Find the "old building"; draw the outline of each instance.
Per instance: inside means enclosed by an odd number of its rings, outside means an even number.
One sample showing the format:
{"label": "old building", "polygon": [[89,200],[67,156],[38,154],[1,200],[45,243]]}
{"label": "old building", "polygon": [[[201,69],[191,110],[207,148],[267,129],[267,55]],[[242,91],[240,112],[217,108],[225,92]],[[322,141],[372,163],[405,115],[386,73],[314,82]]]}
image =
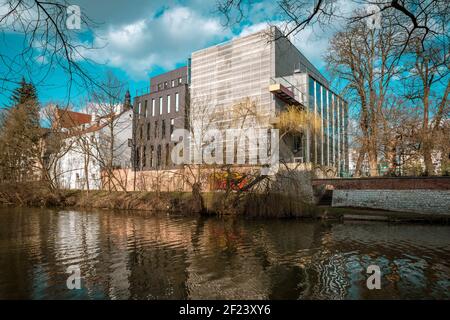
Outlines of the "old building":
{"label": "old building", "polygon": [[129,92],[127,92],[124,104],[110,106],[111,111],[104,115],[97,112],[100,108],[93,106],[88,107],[93,113],[82,113],[58,109],[55,124],[65,136],[65,146],[67,150],[60,159],[56,177],[54,177],[58,182],[61,188],[68,189],[85,189],[96,190],[103,189],[105,181],[105,167],[109,165],[116,169],[131,168],[131,147],[129,141],[132,134],[132,112]]}
{"label": "old building", "polygon": [[142,170],[167,169],[175,167],[171,160],[171,153],[174,143],[171,139],[171,135],[176,128],[188,128],[188,109],[187,107],[189,99],[188,88],[188,67],[184,66],[174,70],[151,78],[150,81],[150,90],[145,94],[136,96],[134,100],[134,116],[132,142],[134,151],[132,160],[135,170]]}

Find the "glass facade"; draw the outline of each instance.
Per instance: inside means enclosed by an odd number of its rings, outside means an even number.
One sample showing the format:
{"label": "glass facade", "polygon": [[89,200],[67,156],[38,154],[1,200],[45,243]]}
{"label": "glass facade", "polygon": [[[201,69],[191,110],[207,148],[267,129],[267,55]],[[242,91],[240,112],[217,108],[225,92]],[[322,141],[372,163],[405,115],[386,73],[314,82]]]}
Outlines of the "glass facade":
{"label": "glass facade", "polygon": [[348,139],[346,130],[348,125],[348,105],[344,100],[312,77],[313,76],[309,76],[308,83],[308,91],[309,95],[308,102],[308,110],[317,114],[321,120],[321,128],[313,134],[309,134],[310,152],[310,161],[320,165],[336,167],[340,173],[348,170]]}
{"label": "glass facade", "polygon": [[[280,148],[280,159],[293,162],[310,162],[325,166],[333,166],[342,170],[348,166],[346,151],[346,103],[328,88],[326,80],[289,41],[267,41],[268,34],[266,30],[192,53],[191,62],[191,95],[190,115],[191,125],[200,129],[213,125],[220,129],[232,128],[237,123],[232,119],[236,116],[235,106],[239,103],[249,100],[256,105],[256,113],[258,117],[249,116],[246,120],[245,127],[273,128],[278,116],[290,102],[285,100],[270,90],[272,84],[281,84],[286,88],[295,88],[292,97],[301,105],[320,117],[320,127],[313,131],[308,130],[299,136],[285,137],[285,148]],[[175,109],[178,103],[178,97],[175,97]],[[287,84],[283,84],[283,79],[288,79]],[[298,97],[296,91],[301,93]]]}

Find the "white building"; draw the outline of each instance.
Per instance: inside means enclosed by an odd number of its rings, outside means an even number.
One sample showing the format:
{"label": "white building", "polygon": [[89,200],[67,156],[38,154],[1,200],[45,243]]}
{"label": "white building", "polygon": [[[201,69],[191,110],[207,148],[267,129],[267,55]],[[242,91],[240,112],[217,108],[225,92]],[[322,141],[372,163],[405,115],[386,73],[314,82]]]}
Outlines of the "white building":
{"label": "white building", "polygon": [[[98,190],[102,189],[102,172],[105,167],[111,163],[115,169],[131,167],[131,149],[130,140],[132,136],[132,121],[133,111],[130,104],[125,103],[124,105],[113,106],[111,113],[105,113],[100,117],[97,112],[90,114],[59,110],[58,117],[59,124],[68,135],[65,141],[65,147],[67,151],[62,157],[58,166],[57,180],[61,188],[66,189],[83,189]],[[97,106],[91,105],[89,109],[94,110],[98,110]],[[129,102],[129,93],[127,93],[128,99]]]}

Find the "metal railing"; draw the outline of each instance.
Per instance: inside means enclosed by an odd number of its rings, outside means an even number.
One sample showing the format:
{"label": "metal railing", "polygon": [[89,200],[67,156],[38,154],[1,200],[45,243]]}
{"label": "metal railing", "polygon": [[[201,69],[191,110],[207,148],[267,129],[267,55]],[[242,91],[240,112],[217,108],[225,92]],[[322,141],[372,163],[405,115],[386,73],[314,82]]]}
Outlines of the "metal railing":
{"label": "metal railing", "polygon": [[270,80],[270,84],[280,84],[287,88],[288,89],[294,94],[294,98],[302,104],[305,105],[306,103],[306,94],[298,89],[297,87],[290,82],[285,78],[284,77],[280,77],[272,78],[271,76]]}

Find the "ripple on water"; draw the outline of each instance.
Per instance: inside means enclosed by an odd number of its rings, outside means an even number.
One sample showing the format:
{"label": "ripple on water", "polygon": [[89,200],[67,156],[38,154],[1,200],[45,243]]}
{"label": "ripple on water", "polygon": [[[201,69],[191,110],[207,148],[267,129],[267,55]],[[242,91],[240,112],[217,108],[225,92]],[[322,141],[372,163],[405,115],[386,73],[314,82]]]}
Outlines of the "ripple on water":
{"label": "ripple on water", "polygon": [[[292,299],[449,298],[450,286],[450,226],[394,225],[382,223],[326,223],[291,220],[277,221],[172,217],[165,215],[147,216],[137,213],[98,211],[87,212],[32,209],[0,209],[0,298],[125,299],[206,299]],[[366,267],[371,264],[379,265],[382,272],[382,291],[369,291],[366,286]],[[67,290],[67,267],[72,265],[80,266],[82,278],[82,290]]]}

